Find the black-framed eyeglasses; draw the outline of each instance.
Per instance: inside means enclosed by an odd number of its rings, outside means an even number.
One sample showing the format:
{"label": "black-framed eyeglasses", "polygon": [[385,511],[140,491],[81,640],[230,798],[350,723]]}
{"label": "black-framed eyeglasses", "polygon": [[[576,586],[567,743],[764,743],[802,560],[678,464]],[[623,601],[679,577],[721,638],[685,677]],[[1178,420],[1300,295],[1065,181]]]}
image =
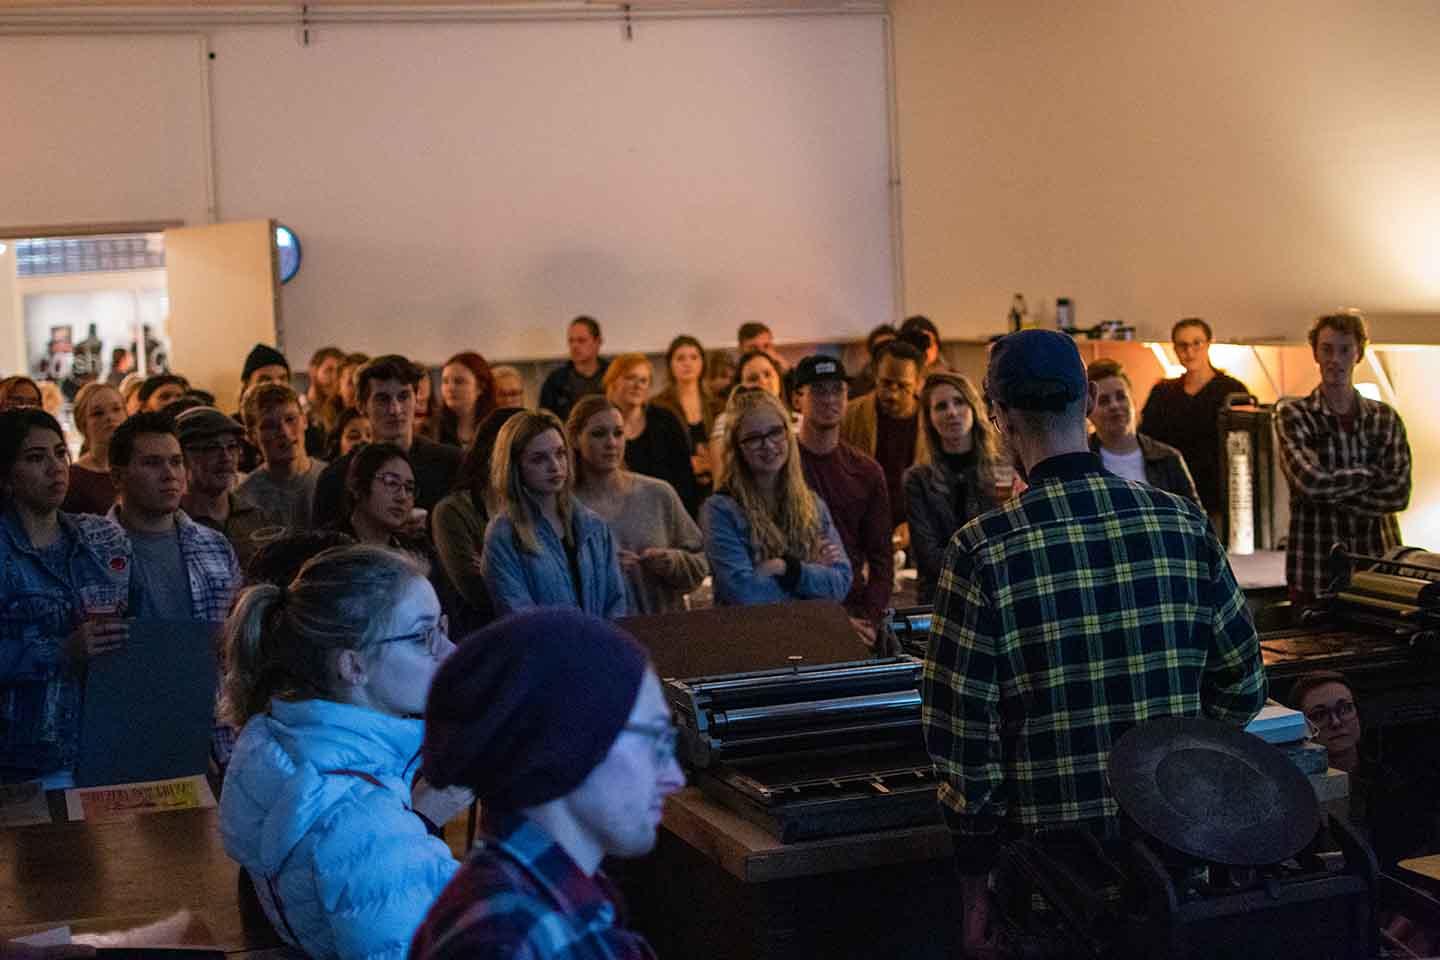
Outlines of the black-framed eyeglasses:
{"label": "black-framed eyeglasses", "polygon": [[416,494],[416,483],[412,480],[406,480],[399,475],[392,472],[380,472],[375,475],[375,479],[391,494],[401,494],[413,498]]}
{"label": "black-framed eyeglasses", "polygon": [[1306,720],[1314,727],[1318,729],[1324,727],[1332,717],[1337,722],[1344,723],[1356,714],[1356,704],[1350,699],[1341,699],[1331,706],[1318,705],[1305,712]]}
{"label": "black-framed eyeglasses", "polygon": [[621,729],[625,732],[635,733],[652,739],[655,760],[658,765],[665,765],[675,758],[679,732],[678,728],[672,723],[650,725],[642,724],[627,724]]}
{"label": "black-framed eyeglasses", "polygon": [[373,640],[373,645],[378,646],[394,643],[408,643],[432,657],[437,656],[448,637],[448,617],[442,614],[438,620],[423,630],[407,634]]}
{"label": "black-framed eyeglasses", "polygon": [[739,438],[738,443],[741,448],[749,452],[756,452],[763,446],[777,447],[783,444],[789,432],[789,426],[781,425],[763,433],[754,434]]}

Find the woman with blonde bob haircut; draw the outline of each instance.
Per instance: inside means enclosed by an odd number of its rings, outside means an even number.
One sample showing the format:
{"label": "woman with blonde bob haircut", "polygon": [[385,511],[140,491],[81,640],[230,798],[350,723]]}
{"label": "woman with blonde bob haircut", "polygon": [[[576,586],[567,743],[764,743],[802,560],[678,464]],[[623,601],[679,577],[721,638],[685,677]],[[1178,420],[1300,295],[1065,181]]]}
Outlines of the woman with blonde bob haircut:
{"label": "woman with blonde bob haircut", "polygon": [[967,522],[1001,503],[1013,482],[1013,469],[1002,460],[998,434],[977,389],[965,376],[947,372],[930,373],[920,393],[920,416],[929,459],[908,468],[902,478],[910,527],[911,549],[918,571],[918,599],[924,604],[933,600],[944,550],[953,534]]}
{"label": "woman with blonde bob haircut", "polygon": [[537,606],[573,606],[600,617],[617,618],[627,614],[626,594],[615,540],[606,522],[573,497],[573,465],[560,420],[547,411],[526,411],[512,416],[499,431],[491,464],[491,520],[487,528],[480,569],[498,615]]}
{"label": "woman with blonde bob haircut", "polygon": [[244,591],[225,626],[226,669],[222,707],[228,721],[243,727],[228,769],[220,802],[220,829],[227,853],[249,873],[268,918],[286,941],[313,957],[360,956],[402,958],[427,910],[458,867],[437,829],[472,801],[467,791],[438,791],[415,777],[424,728],[421,719],[430,685],[444,658],[454,651],[439,604],[420,564],[408,554],[378,546],[358,545],[327,549],[306,562],[289,586],[261,583]]}
{"label": "woman with blonde bob haircut", "polygon": [[798,446],[788,412],[778,399],[762,389],[735,394],[730,404],[725,446],[733,452],[726,460],[717,491],[701,508],[706,552],[713,578],[715,601],[720,604],[743,605],[778,602],[790,599],[827,598],[842,602],[852,582],[852,570],[826,504],[805,484]]}

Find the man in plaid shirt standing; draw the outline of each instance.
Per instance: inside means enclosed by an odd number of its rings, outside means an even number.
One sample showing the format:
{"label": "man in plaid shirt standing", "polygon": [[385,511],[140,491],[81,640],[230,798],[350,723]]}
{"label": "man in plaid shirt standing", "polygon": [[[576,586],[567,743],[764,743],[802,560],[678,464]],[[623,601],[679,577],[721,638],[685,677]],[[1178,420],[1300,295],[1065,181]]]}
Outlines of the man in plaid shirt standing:
{"label": "man in plaid shirt standing", "polygon": [[1401,544],[1396,513],[1407,508],[1411,490],[1411,456],[1403,421],[1390,405],[1361,396],[1353,385],[1353,372],[1362,359],[1368,338],[1365,320],[1355,312],[1318,317],[1308,335],[1322,381],[1306,398],[1279,403],[1276,412],[1281,464],[1291,490],[1291,520],[1287,553],[1287,581],[1293,600],[1306,601],[1328,593],[1327,559],[1334,544],[1341,544],[1353,553],[1377,556]]}
{"label": "man in plaid shirt standing", "polygon": [[1205,716],[1238,725],[1246,724],[1264,704],[1266,684],[1256,632],[1223,550],[1197,503],[1107,473],[1087,445],[1085,420],[1096,399],[1072,338],[1052,331],[1028,330],[1002,338],[992,349],[985,385],[991,415],[1029,486],[1025,493],[963,527],[950,543],[942,568],[922,691],[926,743],[941,775],[939,799],[953,838],[965,899],[964,940],[969,952],[991,946],[988,876],[1004,839],[1046,828],[1088,829],[1102,837],[1116,837],[1119,812],[1104,773],[1111,744],[1134,725],[1163,716]]}

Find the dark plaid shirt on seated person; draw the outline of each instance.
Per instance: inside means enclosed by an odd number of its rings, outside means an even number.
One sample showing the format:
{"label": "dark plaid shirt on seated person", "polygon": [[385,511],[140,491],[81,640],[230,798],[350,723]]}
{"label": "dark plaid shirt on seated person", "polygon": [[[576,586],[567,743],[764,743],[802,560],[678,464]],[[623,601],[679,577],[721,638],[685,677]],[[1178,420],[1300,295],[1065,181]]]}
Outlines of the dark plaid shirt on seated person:
{"label": "dark plaid shirt on seated person", "polygon": [[410,953],[411,960],[458,960],[475,957],[505,957],[514,960],[655,960],[655,953],[643,937],[617,925],[616,892],[603,871],[588,877],[567,853],[541,828],[518,814],[497,816],[495,836],[483,838],[442,892],[414,938]]}
{"label": "dark plaid shirt on seated person", "polygon": [[952,541],[942,566],[923,686],[923,724],[927,744],[942,779],[939,796],[963,873],[983,873],[993,866],[1003,830],[1077,826],[1114,836],[1118,810],[1104,773],[1110,746],[1130,727],[1158,716],[1204,716],[1242,726],[1265,703],[1266,681],[1255,630],[1226,557],[1197,503],[1107,474],[1093,454],[1074,452],[1035,465],[1027,492],[963,527]]}

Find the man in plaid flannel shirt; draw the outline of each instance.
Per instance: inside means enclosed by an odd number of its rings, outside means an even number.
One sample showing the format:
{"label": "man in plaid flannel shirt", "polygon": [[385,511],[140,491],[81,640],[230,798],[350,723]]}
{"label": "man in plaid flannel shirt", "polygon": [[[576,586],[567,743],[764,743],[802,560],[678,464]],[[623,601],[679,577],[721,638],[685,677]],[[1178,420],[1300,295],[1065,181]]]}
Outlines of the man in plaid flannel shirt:
{"label": "man in plaid flannel shirt", "polygon": [[1003,338],[992,349],[986,383],[991,415],[1030,486],[1025,493],[960,529],[943,561],[922,692],[925,738],[942,780],[938,796],[952,833],[965,896],[964,936],[967,950],[990,944],[988,877],[1004,838],[1040,828],[1079,828],[1114,837],[1119,813],[1105,775],[1109,748],[1127,729],[1158,716],[1205,716],[1243,726],[1265,703],[1266,681],[1254,627],[1226,557],[1197,503],[1107,473],[1087,445],[1085,418],[1095,399],[1074,341],[1054,331],[1028,330]]}
{"label": "man in plaid flannel shirt", "polygon": [[1361,396],[1353,385],[1353,372],[1363,357],[1368,337],[1364,318],[1358,314],[1344,313],[1317,318],[1308,336],[1321,376],[1321,384],[1305,398],[1278,404],[1276,418],[1282,468],[1290,485],[1291,519],[1287,553],[1287,581],[1293,600],[1309,600],[1328,592],[1327,560],[1333,546],[1340,543],[1353,553],[1377,556],[1401,544],[1396,513],[1407,508],[1411,490],[1411,455],[1403,422],[1392,406]]}

